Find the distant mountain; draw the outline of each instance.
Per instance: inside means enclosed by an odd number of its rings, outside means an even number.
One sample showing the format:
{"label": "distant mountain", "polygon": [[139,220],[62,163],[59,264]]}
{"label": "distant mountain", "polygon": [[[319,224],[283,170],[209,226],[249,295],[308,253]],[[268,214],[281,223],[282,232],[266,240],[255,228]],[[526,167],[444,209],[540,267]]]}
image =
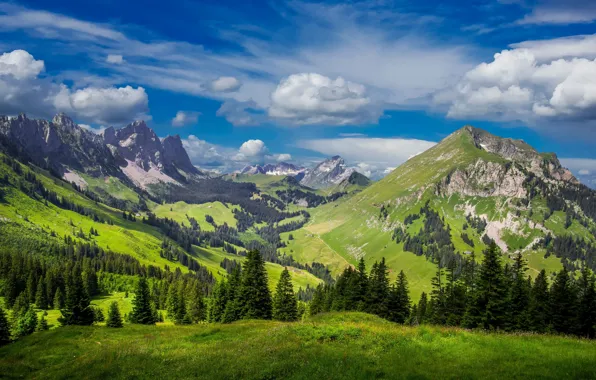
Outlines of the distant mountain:
{"label": "distant mountain", "polygon": [[316,189],[321,189],[335,187],[342,183],[347,184],[351,176],[356,173],[355,169],[347,167],[343,158],[339,156],[334,156],[320,163],[312,169],[307,170],[304,176],[300,182],[301,185]]}
{"label": "distant mountain", "polygon": [[303,176],[306,169],[302,167],[299,167],[289,163],[281,162],[283,163],[273,164],[259,165],[249,166],[245,167],[240,173],[249,175],[262,174],[271,175],[299,177],[301,178]]}
{"label": "distant mountain", "polygon": [[101,137],[78,126],[67,116],[61,113],[55,116],[52,121],[30,119],[24,114],[14,117],[0,116],[0,136],[4,148],[23,157],[39,166],[50,170],[60,177],[75,179],[76,175],[74,171],[85,173],[96,177],[103,176],[109,176],[124,177],[119,167],[119,162],[104,143]]}
{"label": "distant mountain", "polygon": [[144,121],[136,121],[121,129],[107,128],[103,133],[104,142],[110,149],[115,156],[123,159],[122,170],[137,186],[145,189],[147,185],[161,182],[170,183],[185,180],[188,175],[201,175],[200,171],[193,166],[183,146],[179,136],[168,136],[162,142],[154,131],[148,127]]}

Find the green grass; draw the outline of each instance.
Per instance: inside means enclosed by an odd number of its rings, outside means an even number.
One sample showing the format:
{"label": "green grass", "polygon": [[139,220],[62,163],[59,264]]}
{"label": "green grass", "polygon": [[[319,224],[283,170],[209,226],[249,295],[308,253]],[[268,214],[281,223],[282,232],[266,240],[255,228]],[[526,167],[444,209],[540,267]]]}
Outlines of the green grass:
{"label": "green grass", "polygon": [[79,175],[87,182],[88,188],[92,191],[96,191],[97,188],[102,189],[113,197],[123,200],[127,200],[136,203],[139,199],[139,195],[134,191],[123,183],[117,178],[113,177],[97,178],[81,173],[76,173]]}
{"label": "green grass", "polygon": [[230,325],[158,326],[127,325],[121,329],[110,329],[103,327],[66,327],[35,334],[0,349],[0,372],[6,378],[62,379],[71,378],[106,379],[153,378],[256,379],[360,379],[383,378],[447,379],[574,378],[596,378],[596,342],[557,336],[491,334],[458,329],[425,326],[412,328],[389,323],[370,315],[355,313],[322,315],[302,323],[283,323],[267,321],[242,321]]}
{"label": "green grass", "polygon": [[211,215],[217,225],[222,225],[225,223],[232,227],[236,227],[237,222],[232,211],[239,206],[231,205],[227,205],[220,202],[213,202],[201,204],[188,204],[184,202],[176,202],[178,203],[158,205],[152,210],[158,217],[166,217],[174,220],[181,224],[190,225],[187,216],[195,218],[199,224],[201,229],[207,231],[214,231],[213,225],[206,222],[205,215]]}

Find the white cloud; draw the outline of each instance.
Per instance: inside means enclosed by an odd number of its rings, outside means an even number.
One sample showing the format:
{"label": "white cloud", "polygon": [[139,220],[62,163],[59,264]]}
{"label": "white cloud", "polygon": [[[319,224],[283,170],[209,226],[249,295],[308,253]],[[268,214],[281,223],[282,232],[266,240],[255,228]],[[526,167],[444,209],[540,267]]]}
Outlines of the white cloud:
{"label": "white cloud", "polygon": [[106,127],[105,126],[101,126],[97,128],[92,127],[91,125],[85,124],[78,124],[80,127],[88,131],[92,132],[96,134],[101,134],[105,131]]}
{"label": "white cloud", "polygon": [[289,154],[278,154],[273,156],[273,158],[278,162],[283,162],[290,161],[292,160],[292,156]]}
{"label": "white cloud", "polygon": [[561,158],[560,162],[579,178],[582,183],[593,188],[596,188],[596,159],[580,158]]}
{"label": "white cloud", "polygon": [[130,86],[118,88],[93,88],[91,87],[73,91],[62,85],[61,89],[54,99],[54,104],[57,110],[72,114],[76,117],[91,121],[97,123],[110,124],[115,123],[120,124],[132,121],[132,119],[144,117],[148,109],[148,97],[143,87],[134,88]]}
{"label": "white cloud", "polygon": [[238,79],[234,77],[229,77],[223,76],[211,82],[211,87],[212,91],[219,92],[233,92],[238,90],[243,84]]}
{"label": "white cloud", "polygon": [[596,120],[596,50],[596,35],[543,41],[530,41],[516,45],[511,49],[495,54],[492,62],[482,63],[467,73],[452,92],[439,93],[435,98],[436,103],[449,103],[448,116],[455,118],[483,118],[506,121],[519,120],[538,125],[538,121],[561,120]]}
{"label": "white cloud", "polygon": [[530,25],[541,24],[562,25],[575,24],[590,23],[596,20],[596,4],[590,0],[542,0],[533,8],[531,12],[515,23],[518,25]]}
{"label": "white cloud", "polygon": [[235,126],[255,126],[264,123],[267,119],[263,109],[262,109],[252,100],[241,102],[233,100],[228,100],[222,104],[215,114],[218,116],[223,117],[229,122]]}
{"label": "white cloud", "polygon": [[[350,123],[362,119],[376,122],[379,110],[367,110],[363,103],[376,104],[380,101],[393,104],[410,105],[450,84],[470,67],[466,46],[457,45],[443,38],[437,41],[422,32],[420,26],[438,21],[431,16],[399,13],[387,6],[367,2],[354,4],[328,5],[296,1],[281,4],[276,8],[289,27],[271,32],[247,33],[233,25],[217,28],[218,37],[235,48],[221,52],[208,51],[202,46],[182,41],[168,41],[158,37],[140,40],[127,33],[135,29],[134,25],[127,27],[89,22],[49,12],[32,10],[13,5],[1,5],[0,30],[10,31],[23,30],[34,41],[42,41],[58,55],[80,54],[94,58],[97,67],[109,71],[110,76],[147,86],[176,92],[242,102],[253,101],[258,109],[268,109],[272,101],[271,96],[281,80],[297,73],[316,73],[328,78],[345,78],[345,85],[333,84],[333,91],[319,95],[314,117],[307,116],[306,111],[288,98],[281,98],[272,113],[279,112],[282,119],[309,123],[318,120],[332,124]],[[239,120],[242,125],[266,122],[266,118],[243,115]],[[106,64],[107,55],[126,56],[126,64]],[[357,83],[368,89],[365,96],[347,83]],[[346,111],[345,104],[351,103],[358,111]],[[287,37],[293,38],[294,44],[288,48]],[[348,98],[330,100],[334,96],[342,96],[347,94]],[[149,37],[158,35],[148,30]],[[242,78],[242,85],[238,86],[238,78]]]}
{"label": "white cloud", "polygon": [[358,163],[359,167],[362,172],[369,172],[373,178],[382,176],[389,169],[393,170],[397,166],[408,160],[409,158],[430,148],[436,144],[435,142],[413,139],[391,138],[335,138],[333,139],[320,139],[302,140],[298,141],[297,146],[304,149],[308,149],[329,156],[340,155],[349,162],[354,163]]}
{"label": "white cloud", "polygon": [[333,79],[314,73],[302,73],[292,75],[282,80],[271,96],[272,103],[269,112],[269,117],[285,120],[297,124],[314,124],[343,125],[373,122],[377,122],[381,112],[380,108],[367,97],[365,86],[347,81],[340,77]]}
{"label": "white cloud", "polygon": [[249,140],[243,143],[239,149],[239,153],[243,156],[249,158],[260,158],[264,156],[268,151],[268,149],[263,141],[258,139],[253,140]]}
{"label": "white cloud", "polygon": [[180,127],[189,125],[197,123],[200,112],[190,111],[178,111],[175,116],[172,120],[172,126],[176,127]]}
{"label": "white cloud", "polygon": [[125,61],[122,55],[109,54],[106,59],[107,64],[108,63],[115,64],[123,64]]}
{"label": "white cloud", "polygon": [[5,75],[11,75],[18,80],[36,78],[45,68],[44,61],[40,60],[35,60],[33,56],[26,51],[22,50],[14,50],[14,51],[0,55],[0,76]]}

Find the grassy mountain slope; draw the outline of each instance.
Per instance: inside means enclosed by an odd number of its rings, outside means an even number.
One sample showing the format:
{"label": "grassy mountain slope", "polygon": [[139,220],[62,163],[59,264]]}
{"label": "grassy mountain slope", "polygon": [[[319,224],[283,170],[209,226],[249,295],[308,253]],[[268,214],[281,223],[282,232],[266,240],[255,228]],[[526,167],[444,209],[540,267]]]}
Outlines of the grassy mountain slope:
{"label": "grassy mountain slope", "polygon": [[122,329],[110,329],[99,327],[67,327],[36,334],[0,349],[0,372],[7,378],[29,378],[46,379],[79,377],[84,373],[86,378],[148,378],[160,374],[161,378],[250,379],[278,378],[303,379],[437,378],[437,374],[444,378],[594,378],[596,374],[593,358],[596,353],[596,343],[592,341],[543,335],[514,335],[477,333],[454,328],[424,327],[406,327],[390,323],[373,316],[355,313],[322,315],[302,323],[285,323],[266,321],[247,321],[224,325],[156,326],[127,325]]}
{"label": "grassy mountain slope", "polygon": [[[524,142],[498,138],[476,129],[467,127],[457,131],[429,150],[412,158],[384,178],[354,195],[313,209],[310,223],[294,235],[322,241],[326,253],[318,260],[332,266],[343,260],[355,265],[362,256],[369,264],[386,257],[393,279],[401,269],[407,274],[414,298],[423,291],[430,292],[430,281],[436,270],[436,265],[426,258],[405,250],[403,241],[398,244],[391,239],[395,228],[402,228],[412,237],[424,226],[424,216],[407,225],[403,223],[407,216],[418,213],[428,200],[430,208],[438,213],[451,230],[451,240],[457,253],[474,252],[480,261],[486,245],[482,238],[485,234],[497,242],[509,255],[521,249],[529,262],[532,276],[544,268],[550,273],[561,268],[560,260],[552,256],[544,259],[544,250],[533,249],[533,244],[549,232],[556,236],[568,235],[594,240],[592,221],[582,223],[574,218],[570,226],[565,227],[566,215],[564,211],[556,211],[545,219],[548,209],[546,200],[540,196],[530,198],[524,195],[524,184],[516,183],[509,188],[501,188],[501,181],[522,179],[530,165],[521,159],[529,157],[535,161],[543,158],[546,166],[554,158],[550,155],[540,155]],[[483,141],[492,141],[499,147],[504,146],[514,150],[516,163],[500,154],[492,153],[478,144],[476,137]],[[473,172],[461,192],[442,193],[446,187],[454,184],[456,175]],[[482,232],[469,227],[464,230],[469,214],[484,218],[489,223]],[[284,252],[294,251],[300,257],[306,249],[300,238],[290,242]],[[468,245],[462,237],[462,233],[466,233],[475,246]],[[491,179],[492,171],[497,172],[495,183],[487,182],[484,177]],[[521,196],[510,196],[516,190]],[[545,179],[558,185],[554,179]],[[522,203],[528,198],[528,206]],[[516,165],[526,167],[518,170]],[[493,195],[484,195],[493,191]]]}
{"label": "grassy mountain slope", "polygon": [[[50,175],[45,171],[15,162],[18,167],[18,172],[3,160],[0,154],[0,177],[3,181],[0,185],[0,247],[23,248],[33,246],[32,242],[38,242],[37,246],[42,246],[50,242],[60,243],[64,236],[69,236],[77,240],[134,257],[144,264],[163,268],[167,265],[172,270],[178,268],[184,272],[189,270],[177,261],[171,261],[159,256],[164,235],[161,230],[141,222],[141,216],[137,215],[137,221],[125,220],[121,211],[94,201],[76,190],[69,184]],[[176,204],[157,206],[158,214],[189,224],[184,214],[195,217],[205,231],[213,230],[213,226],[205,221],[205,214],[211,214],[218,225],[225,222],[234,227],[236,221],[230,211],[236,206],[226,206],[218,202],[200,205],[188,205],[182,202]],[[15,184],[19,182],[28,183],[25,179],[28,173],[41,182],[46,189],[57,194],[61,198],[88,211],[87,215],[59,207],[50,202],[46,202],[40,195],[29,195]],[[229,254],[218,248],[201,248],[194,245],[192,255],[201,265],[205,266],[219,279],[225,271],[218,264],[225,258],[243,261],[244,257]],[[316,286],[321,280],[301,269],[292,268],[296,287]],[[267,263],[271,287],[275,286],[283,268],[280,264]],[[89,233],[92,228],[97,231],[97,236]],[[78,237],[82,231],[85,237]],[[94,220],[94,216],[98,217],[101,221]],[[207,251],[212,255],[205,255]]]}

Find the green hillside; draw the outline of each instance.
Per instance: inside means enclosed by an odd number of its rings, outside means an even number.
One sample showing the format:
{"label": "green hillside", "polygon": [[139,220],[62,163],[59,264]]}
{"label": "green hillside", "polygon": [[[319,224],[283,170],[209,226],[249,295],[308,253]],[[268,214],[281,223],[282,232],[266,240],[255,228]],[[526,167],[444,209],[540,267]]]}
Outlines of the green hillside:
{"label": "green hillside", "polygon": [[287,323],[264,321],[238,322],[230,325],[154,326],[126,325],[122,330],[99,327],[67,327],[35,334],[0,349],[0,371],[4,378],[27,378],[48,379],[82,377],[96,379],[152,378],[159,374],[160,378],[249,379],[279,378],[300,379],[324,378],[329,379],[411,378],[428,379],[440,377],[457,379],[466,378],[498,379],[509,378],[592,378],[596,376],[596,366],[593,359],[596,354],[596,343],[580,339],[540,335],[508,335],[466,331],[454,328],[424,327],[402,327],[365,314],[350,313],[323,315],[303,322]]}
{"label": "green hillside", "polygon": [[[403,224],[407,216],[417,214],[426,203],[444,219],[444,224],[450,228],[451,240],[455,253],[474,252],[480,261],[486,244],[482,236],[489,235],[508,255],[521,250],[528,260],[533,276],[545,268],[550,274],[563,267],[560,258],[550,256],[545,258],[544,250],[534,249],[534,244],[550,232],[554,236],[573,236],[594,241],[595,224],[593,219],[581,211],[572,215],[572,223],[566,227],[566,211],[555,211],[548,215],[549,208],[544,195],[518,197],[501,195],[487,196],[454,193],[449,195],[438,194],[439,184],[454,173],[469,170],[479,163],[495,170],[501,170],[508,175],[519,169],[522,181],[529,165],[518,157],[537,157],[543,161],[539,165],[548,165],[555,155],[540,155],[524,142],[499,138],[468,126],[455,132],[434,147],[410,159],[381,180],[372,184],[360,192],[312,210],[310,223],[292,235],[307,238],[290,241],[283,252],[310,259],[309,247],[314,246],[316,251],[322,252],[320,261],[338,270],[338,263],[347,262],[353,265],[363,256],[369,265],[385,256],[393,279],[401,269],[407,274],[415,298],[423,291],[428,292],[437,264],[423,256],[404,249],[404,242],[396,243],[392,238],[396,228],[403,229],[412,237],[424,226],[425,216],[407,225]],[[477,146],[473,134],[496,141],[498,145],[510,144],[515,147],[515,159],[510,160]],[[470,214],[484,218],[489,224],[481,231],[470,228],[465,216]],[[473,183],[466,191],[470,193],[482,193],[487,185]],[[473,247],[461,239],[464,232],[472,242]],[[518,184],[522,190],[533,186]],[[498,187],[497,182],[488,185]]]}

